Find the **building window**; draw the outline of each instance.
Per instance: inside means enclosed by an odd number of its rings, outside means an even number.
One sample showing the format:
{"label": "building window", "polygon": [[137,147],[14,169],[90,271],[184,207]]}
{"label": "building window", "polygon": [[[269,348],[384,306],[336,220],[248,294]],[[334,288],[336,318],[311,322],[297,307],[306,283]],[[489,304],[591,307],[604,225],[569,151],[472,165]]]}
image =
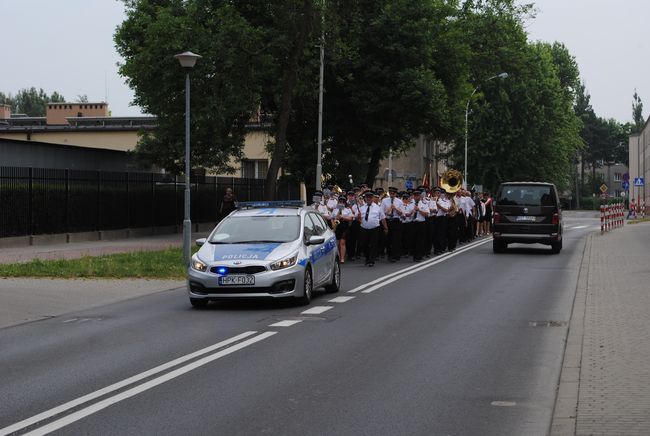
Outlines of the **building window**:
{"label": "building window", "polygon": [[622,178],[622,174],[618,172],[615,172],[614,176],[614,180],[618,182],[619,180],[620,182]]}
{"label": "building window", "polygon": [[247,178],[261,179],[265,178],[268,170],[268,160],[255,160],[245,159],[241,161],[242,177]]}

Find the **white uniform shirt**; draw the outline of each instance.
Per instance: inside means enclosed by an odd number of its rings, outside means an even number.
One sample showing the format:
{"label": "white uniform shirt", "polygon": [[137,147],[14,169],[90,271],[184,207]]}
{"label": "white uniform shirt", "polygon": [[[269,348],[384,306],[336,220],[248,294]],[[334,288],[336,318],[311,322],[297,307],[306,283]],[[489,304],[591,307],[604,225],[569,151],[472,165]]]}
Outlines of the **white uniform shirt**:
{"label": "white uniform shirt", "polygon": [[[420,211],[416,211],[415,215],[414,216],[414,221],[417,222],[421,222],[425,221],[428,215],[425,216],[422,212],[427,213],[429,212],[429,206],[427,202],[423,200],[421,200],[416,204]],[[415,203],[414,206],[415,208]]]}
{"label": "white uniform shirt", "polygon": [[336,198],[330,197],[327,202],[326,204],[327,208],[331,211],[337,208],[338,204],[338,200]]}
{"label": "white uniform shirt", "polygon": [[330,219],[331,217],[330,211],[329,210],[326,205],[321,202],[321,203],[318,204],[317,211],[326,219]]}
{"label": "white uniform shirt", "polygon": [[437,200],[434,200],[434,198],[430,198],[432,199],[429,202],[429,208],[430,216],[436,216],[438,211]]}
{"label": "white uniform shirt", "polygon": [[465,213],[466,217],[468,217],[472,216],[472,211],[475,205],[474,201],[469,197],[464,197],[465,201],[464,203],[465,207]]}
{"label": "white uniform shirt", "polygon": [[[387,219],[395,218],[399,218],[399,214],[394,210],[389,213],[388,211],[391,206],[391,198],[387,197],[382,200],[381,205],[383,211]],[[393,201],[393,205],[394,209],[399,209],[402,204],[402,200],[396,197],[395,197]]]}
{"label": "white uniform shirt", "polygon": [[401,222],[404,223],[409,223],[413,221],[413,212],[415,207],[415,203],[414,202],[410,200],[406,202],[402,201],[402,203],[400,206],[400,210],[402,211],[402,215],[400,217]]}
{"label": "white uniform shirt", "polygon": [[[341,217],[349,218],[350,217],[354,217],[353,211],[348,207],[344,207],[343,209],[339,210],[338,207],[332,212],[332,218],[335,219],[341,219]],[[350,221],[346,221],[344,222],[348,222]]]}
{"label": "white uniform shirt", "polygon": [[451,206],[451,201],[445,198],[444,200],[441,196],[441,198],[439,198],[437,203],[438,207],[437,216],[446,216],[447,212],[444,211],[440,208],[443,207],[448,210]]}
{"label": "white uniform shirt", "polygon": [[372,203],[370,206],[370,210],[368,213],[368,218],[366,221],[366,212],[369,206],[365,204],[359,207],[359,214],[361,221],[361,227],[365,229],[372,229],[376,228],[380,225],[380,221],[386,217],[378,204]]}

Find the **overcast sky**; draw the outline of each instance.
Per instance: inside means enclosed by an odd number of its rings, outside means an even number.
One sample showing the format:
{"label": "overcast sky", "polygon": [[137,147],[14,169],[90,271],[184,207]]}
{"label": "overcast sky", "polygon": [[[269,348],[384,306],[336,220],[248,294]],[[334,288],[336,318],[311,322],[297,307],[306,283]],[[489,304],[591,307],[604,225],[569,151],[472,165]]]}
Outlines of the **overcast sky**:
{"label": "overcast sky", "polygon": [[[123,4],[116,0],[0,0],[4,38],[0,79],[0,91],[13,94],[20,89],[31,87],[44,88],[48,94],[57,91],[72,102],[80,95],[87,95],[90,101],[108,101],[113,116],[141,114],[139,108],[129,105],[134,95],[118,74],[116,64],[120,59],[114,48],[113,37],[116,26],[124,19]],[[650,37],[650,0],[537,0],[538,16],[526,24],[531,40],[558,41],[564,42],[579,63],[582,76],[592,97],[592,104],[598,115],[624,121],[631,120],[632,95],[636,87],[645,104],[644,116],[650,114],[650,59],[648,48]]]}

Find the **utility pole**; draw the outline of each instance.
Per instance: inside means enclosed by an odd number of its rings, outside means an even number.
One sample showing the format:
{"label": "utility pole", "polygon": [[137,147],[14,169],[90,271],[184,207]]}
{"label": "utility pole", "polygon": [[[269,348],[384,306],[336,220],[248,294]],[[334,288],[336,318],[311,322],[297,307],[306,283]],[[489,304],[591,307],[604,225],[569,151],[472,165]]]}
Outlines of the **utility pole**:
{"label": "utility pole", "polygon": [[320,189],[322,182],[322,142],[323,106],[323,95],[324,73],[325,40],[325,27],[324,4],[323,0],[323,7],[321,13],[322,26],[320,48],[320,66],[319,89],[318,129],[317,161],[316,170],[315,190]]}

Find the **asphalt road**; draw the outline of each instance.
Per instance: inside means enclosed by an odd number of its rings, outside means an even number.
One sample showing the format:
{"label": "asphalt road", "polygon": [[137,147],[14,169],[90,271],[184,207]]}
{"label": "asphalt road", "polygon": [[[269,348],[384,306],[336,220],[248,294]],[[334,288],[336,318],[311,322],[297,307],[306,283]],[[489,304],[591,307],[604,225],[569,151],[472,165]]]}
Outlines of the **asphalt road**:
{"label": "asphalt road", "polygon": [[343,288],[338,295],[318,295],[308,308],[274,303],[220,303],[203,310],[192,310],[183,289],[167,291],[45,320],[0,330],[0,434],[32,434],[171,435],[188,434],[233,435],[420,435],[543,435],[549,431],[566,334],[586,234],[599,226],[594,218],[576,216],[565,220],[564,250],[554,256],[546,246],[513,246],[507,254],[493,255],[489,239],[461,247],[454,253],[422,263],[378,264],[374,269],[347,263],[343,271]]}

